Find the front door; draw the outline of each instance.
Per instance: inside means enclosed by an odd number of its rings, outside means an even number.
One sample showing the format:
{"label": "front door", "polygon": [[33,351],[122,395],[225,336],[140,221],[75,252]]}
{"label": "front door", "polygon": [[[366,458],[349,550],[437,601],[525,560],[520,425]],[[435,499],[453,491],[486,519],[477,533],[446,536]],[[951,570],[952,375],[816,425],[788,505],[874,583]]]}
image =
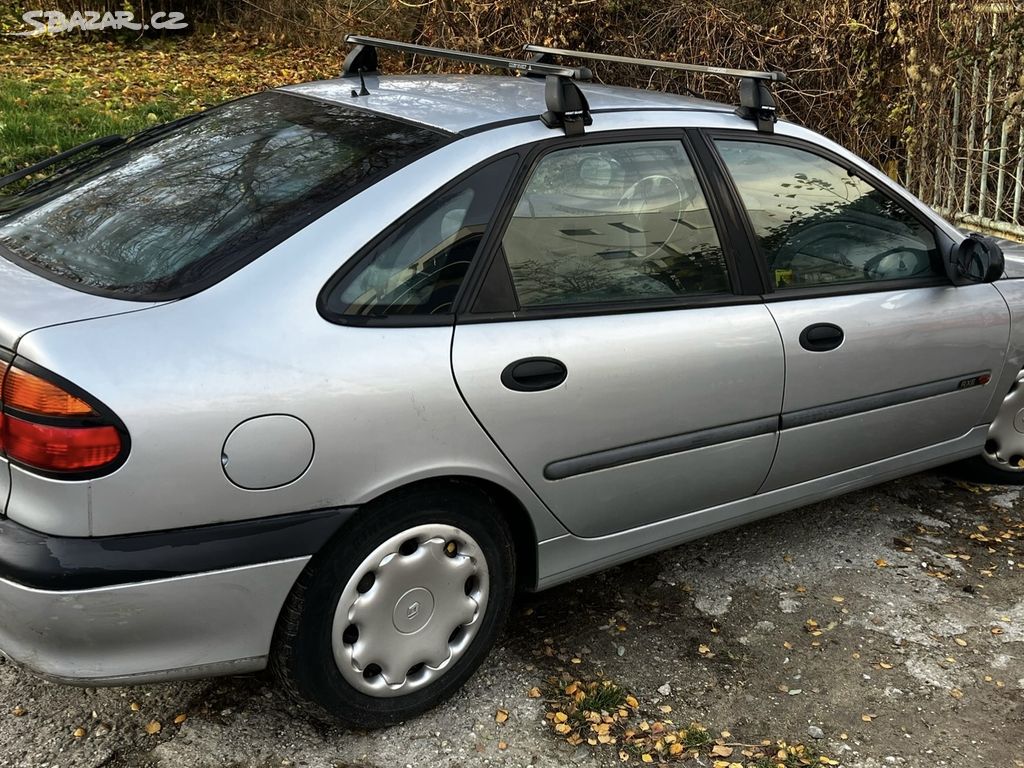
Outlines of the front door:
{"label": "front door", "polygon": [[766,478],[775,454],[784,375],[782,346],[775,322],[759,297],[733,294],[737,279],[728,242],[720,233],[682,141],[676,138],[610,143],[592,139],[550,150],[536,164],[511,214],[475,305],[456,321],[452,357],[454,375],[467,404],[500,449],[560,520],[577,536],[595,537],[681,515],[753,494]]}
{"label": "front door", "polygon": [[763,491],[772,490],[958,438],[978,424],[993,394],[989,382],[1001,369],[1009,334],[1009,312],[997,289],[988,284],[954,287],[948,282],[939,254],[943,251],[933,224],[909,202],[876,185],[845,160],[789,139],[746,134],[719,134],[713,143],[743,202],[771,287],[766,304],[778,325],[785,350],[786,378],[778,456]]}

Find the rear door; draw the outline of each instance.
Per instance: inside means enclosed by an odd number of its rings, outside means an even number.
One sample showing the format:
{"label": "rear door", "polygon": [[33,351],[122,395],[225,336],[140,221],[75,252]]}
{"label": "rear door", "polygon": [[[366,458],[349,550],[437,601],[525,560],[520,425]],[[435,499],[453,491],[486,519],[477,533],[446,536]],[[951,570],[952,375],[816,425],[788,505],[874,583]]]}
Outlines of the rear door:
{"label": "rear door", "polygon": [[746,294],[736,252],[678,133],[643,140],[590,137],[551,145],[536,159],[510,213],[479,290],[456,320],[452,358],[454,374],[469,407],[519,472],[572,533],[591,538],[680,515],[753,494],[766,478],[775,452],[783,382],[783,350],[774,321],[758,296]]}
{"label": "rear door", "polygon": [[793,139],[738,132],[715,134],[712,141],[744,207],[769,286],[766,304],[778,325],[785,349],[786,379],[778,456],[764,490],[783,487],[960,437],[982,421],[982,414],[992,395],[989,379],[1001,369],[1009,334],[1009,309],[991,284],[954,287],[947,280],[941,258],[943,236],[911,202],[878,185],[844,159]]}

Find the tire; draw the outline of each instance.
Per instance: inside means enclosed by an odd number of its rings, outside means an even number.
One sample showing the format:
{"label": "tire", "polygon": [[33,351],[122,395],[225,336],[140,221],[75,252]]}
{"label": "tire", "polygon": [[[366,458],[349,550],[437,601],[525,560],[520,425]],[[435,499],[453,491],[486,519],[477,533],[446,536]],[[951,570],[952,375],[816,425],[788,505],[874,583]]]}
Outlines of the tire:
{"label": "tire", "polygon": [[[300,576],[282,610],[271,649],[271,668],[288,694],[316,718],[343,726],[367,730],[392,725],[416,716],[452,696],[483,662],[505,623],[515,591],[515,563],[511,532],[491,496],[476,486],[454,481],[391,494],[360,511],[312,560]],[[422,659],[408,668],[403,679],[402,669],[414,659]],[[455,627],[445,641],[448,625]]]}
{"label": "tire", "polygon": [[952,474],[966,480],[978,483],[1013,486],[1024,485],[1024,471],[1003,469],[994,465],[981,456],[979,456],[952,464],[949,468]]}
{"label": "tire", "polygon": [[980,456],[965,460],[953,465],[953,472],[966,479],[987,483],[1005,485],[1024,485],[1024,371],[1021,371],[1005,396],[989,428],[986,443]]}

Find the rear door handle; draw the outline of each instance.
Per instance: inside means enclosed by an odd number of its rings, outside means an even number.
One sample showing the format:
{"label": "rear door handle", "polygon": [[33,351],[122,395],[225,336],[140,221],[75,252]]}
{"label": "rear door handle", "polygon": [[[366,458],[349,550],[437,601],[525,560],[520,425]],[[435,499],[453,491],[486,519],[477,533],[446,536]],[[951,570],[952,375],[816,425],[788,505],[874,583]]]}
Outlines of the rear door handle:
{"label": "rear door handle", "polygon": [[507,388],[514,391],[529,392],[542,391],[556,387],[566,380],[567,374],[567,368],[562,362],[554,358],[540,357],[531,357],[515,361],[506,366],[501,375],[501,382]]}
{"label": "rear door handle", "polygon": [[808,351],[817,352],[829,351],[835,349],[841,345],[844,339],[844,332],[840,327],[830,323],[818,323],[807,327],[801,333],[799,339],[801,346]]}

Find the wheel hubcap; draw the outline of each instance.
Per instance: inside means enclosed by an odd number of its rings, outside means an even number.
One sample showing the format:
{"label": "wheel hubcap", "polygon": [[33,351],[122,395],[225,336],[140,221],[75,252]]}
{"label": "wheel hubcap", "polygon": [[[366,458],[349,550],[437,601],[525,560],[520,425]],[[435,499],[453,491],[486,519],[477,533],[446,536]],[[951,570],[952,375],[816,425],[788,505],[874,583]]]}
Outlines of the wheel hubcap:
{"label": "wheel hubcap", "polygon": [[346,681],[362,693],[382,697],[403,695],[430,683],[448,671],[466,650],[480,626],[485,611],[489,584],[487,565],[479,546],[467,533],[453,526],[434,524],[409,529],[384,541],[358,566],[342,592],[335,613],[332,632],[332,645],[336,665]]}
{"label": "wheel hubcap", "polygon": [[987,462],[1005,471],[1024,472],[1024,370],[1018,375],[1017,380],[1005,398],[996,417],[991,424],[983,453]]}

